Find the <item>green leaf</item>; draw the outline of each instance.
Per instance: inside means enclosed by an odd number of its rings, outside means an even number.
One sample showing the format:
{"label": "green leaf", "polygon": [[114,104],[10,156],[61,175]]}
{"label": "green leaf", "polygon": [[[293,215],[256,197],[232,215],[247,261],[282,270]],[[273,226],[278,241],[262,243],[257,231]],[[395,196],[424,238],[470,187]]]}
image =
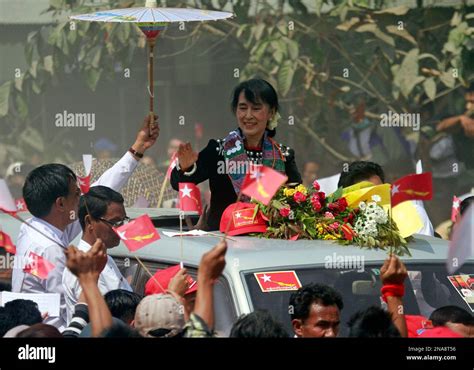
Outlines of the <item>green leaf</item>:
{"label": "green leaf", "polygon": [[64,0],[50,0],[49,2],[50,6],[56,9],[62,9],[64,6]]}
{"label": "green leaf", "polygon": [[255,39],[258,41],[260,40],[262,36],[265,29],[265,25],[262,23],[260,23],[256,25],[253,30]]}
{"label": "green leaf", "polygon": [[20,117],[22,120],[26,120],[26,119],[28,116],[28,106],[22,95],[18,94],[16,96],[15,102],[16,100],[16,107]]}
{"label": "green leaf", "polygon": [[351,19],[342,23],[337,26],[336,25],[336,29],[343,31],[347,31],[354,25],[360,22],[360,18],[356,17],[352,17]]}
{"label": "green leaf", "polygon": [[424,80],[424,77],[418,75],[418,60],[419,50],[418,48],[414,48],[407,53],[402,63],[396,72],[393,71],[395,70],[393,65],[392,68],[392,72],[394,72],[394,79],[393,82],[395,86],[399,87],[402,94],[406,97],[408,96],[416,85]]}
{"label": "green leaf", "polygon": [[86,70],[85,75],[86,73],[86,82],[89,88],[93,91],[95,91],[96,87],[101,75],[102,70],[92,69],[93,68]]}
{"label": "green leaf", "polygon": [[435,99],[436,95],[436,84],[433,77],[429,77],[431,78],[427,78],[423,83],[423,85],[425,92],[429,99],[433,101]]}
{"label": "green leaf", "polygon": [[373,13],[378,14],[387,14],[400,15],[404,15],[409,11],[409,7],[405,6],[398,6],[400,7],[396,7],[385,9],[380,11],[376,11]]}
{"label": "green leaf", "polygon": [[450,88],[453,88],[455,85],[455,79],[451,71],[446,71],[441,74],[440,77],[441,82],[446,86]]}
{"label": "green leaf", "polygon": [[282,96],[286,96],[290,89],[292,84],[295,71],[294,61],[286,60],[281,66],[278,71],[278,84],[279,90]]}
{"label": "green leaf", "polygon": [[298,58],[299,54],[299,45],[296,41],[289,39],[287,41],[287,47],[289,54],[289,55],[292,60],[296,60]]}
{"label": "green leaf", "polygon": [[9,110],[9,100],[11,85],[11,81],[7,81],[9,82],[5,82],[1,87],[0,85],[0,117],[3,117],[7,115]]}
{"label": "green leaf", "polygon": [[386,27],[386,28],[389,33],[396,35],[403,38],[411,43],[415,46],[417,46],[417,43],[415,39],[408,31],[404,29],[402,30],[398,29],[398,27],[394,25],[390,25]]}
{"label": "green leaf", "polygon": [[39,131],[31,127],[26,127],[26,128],[19,136],[19,141],[22,145],[26,145],[34,149],[39,152],[44,152],[44,141]]}
{"label": "green leaf", "polygon": [[54,74],[53,63],[53,56],[51,55],[47,55],[49,56],[45,56],[44,59],[43,64],[44,62],[44,69],[52,75]]}
{"label": "green leaf", "polygon": [[356,32],[369,32],[373,34],[378,38],[383,41],[392,46],[396,46],[395,45],[394,39],[383,32],[379,29],[375,23],[367,23],[369,24],[364,24],[355,29]]}

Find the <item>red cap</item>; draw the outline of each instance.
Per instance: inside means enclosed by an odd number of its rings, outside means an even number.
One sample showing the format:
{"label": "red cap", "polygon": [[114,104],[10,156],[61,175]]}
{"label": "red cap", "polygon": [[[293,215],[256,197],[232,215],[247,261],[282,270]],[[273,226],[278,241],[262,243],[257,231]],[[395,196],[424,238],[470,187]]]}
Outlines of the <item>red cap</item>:
{"label": "red cap", "polygon": [[427,329],[432,329],[433,327],[432,322],[427,318],[423,316],[419,315],[405,315],[405,319],[407,327],[408,335],[409,338],[415,338],[419,337],[419,333],[421,333]]}
{"label": "red cap", "polygon": [[230,221],[230,225],[228,235],[232,236],[256,232],[261,233],[266,232],[267,228],[266,222],[262,215],[261,211],[258,211],[254,218],[255,207],[258,205],[250,203],[237,202],[229,205],[222,214],[220,225],[220,230],[224,234]]}
{"label": "red cap", "polygon": [[[163,270],[159,270],[155,273],[153,277],[148,280],[145,286],[145,294],[146,296],[154,294],[167,293],[163,290],[167,289],[171,279],[180,271],[181,267],[180,265],[176,265]],[[190,288],[186,291],[186,295],[197,291],[197,282],[188,275],[188,280],[190,284]],[[158,281],[159,285],[155,282]]]}

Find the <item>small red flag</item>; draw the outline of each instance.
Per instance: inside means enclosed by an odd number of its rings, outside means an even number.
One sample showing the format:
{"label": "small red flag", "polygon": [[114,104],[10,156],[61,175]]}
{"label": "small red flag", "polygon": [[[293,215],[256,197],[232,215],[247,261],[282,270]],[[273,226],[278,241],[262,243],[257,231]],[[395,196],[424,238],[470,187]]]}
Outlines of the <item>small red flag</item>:
{"label": "small red flag", "polygon": [[196,211],[200,214],[202,213],[202,209],[201,196],[199,188],[193,183],[179,183],[179,199],[180,209],[183,211]]}
{"label": "small red flag", "polygon": [[288,177],[266,166],[258,166],[251,171],[245,178],[241,189],[242,193],[257,200],[265,205],[267,205],[278,190],[282,184],[286,183]]}
{"label": "small red flag", "polygon": [[29,273],[43,280],[47,279],[49,274],[56,266],[50,262],[42,257],[32,252],[30,252],[27,258],[27,262],[23,270],[25,273]]}
{"label": "small red flag", "polygon": [[393,208],[398,204],[408,200],[428,200],[432,199],[433,194],[432,175],[429,171],[428,173],[418,174],[412,174],[404,177],[396,181],[392,184],[391,195],[391,204]]}
{"label": "small red flag", "polygon": [[453,196],[453,202],[452,207],[451,220],[452,222],[456,222],[457,216],[459,214],[460,210],[461,199],[455,196]]}
{"label": "small red flag", "polygon": [[175,152],[172,156],[171,160],[166,173],[166,178],[169,180],[171,177],[171,173],[176,166],[177,162],[177,152]]}
{"label": "small red flag", "polygon": [[16,248],[11,239],[9,235],[2,231],[0,231],[0,247],[3,247],[6,251],[8,253],[12,254],[16,254]]}
{"label": "small red flag", "polygon": [[262,291],[262,292],[287,291],[291,291],[298,290],[302,286],[297,276],[295,271],[278,271],[274,272],[264,272],[254,273],[254,275]]}
{"label": "small red flag", "polygon": [[133,252],[155,241],[161,239],[151,220],[149,216],[145,214],[124,225],[114,229],[114,230],[130,251]]}
{"label": "small red flag", "polygon": [[82,177],[78,176],[77,175],[77,180],[82,194],[87,194],[90,189],[90,183],[91,175],[90,175]]}
{"label": "small red flag", "polygon": [[18,198],[20,199],[16,199],[15,202],[17,208],[17,212],[28,212],[28,209],[25,201],[24,198]]}

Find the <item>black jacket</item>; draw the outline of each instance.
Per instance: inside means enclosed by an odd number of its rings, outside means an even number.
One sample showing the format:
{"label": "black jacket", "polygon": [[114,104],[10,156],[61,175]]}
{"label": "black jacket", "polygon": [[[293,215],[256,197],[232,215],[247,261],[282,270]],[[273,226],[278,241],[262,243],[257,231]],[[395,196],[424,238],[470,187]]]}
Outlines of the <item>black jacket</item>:
{"label": "black jacket", "polygon": [[[237,199],[237,195],[234,190],[231,180],[227,174],[218,173],[218,169],[219,163],[224,163],[225,159],[222,153],[223,140],[217,140],[211,139],[206,147],[199,153],[196,172],[188,177],[181,172],[174,168],[171,174],[171,184],[174,190],[179,190],[179,182],[189,182],[198,184],[208,179],[211,193],[210,206],[208,221],[209,230],[218,230],[222,213],[230,204],[235,203]],[[295,155],[294,150],[280,144],[281,151],[285,157],[285,168],[288,179],[288,183],[301,183],[302,179],[295,162]]]}

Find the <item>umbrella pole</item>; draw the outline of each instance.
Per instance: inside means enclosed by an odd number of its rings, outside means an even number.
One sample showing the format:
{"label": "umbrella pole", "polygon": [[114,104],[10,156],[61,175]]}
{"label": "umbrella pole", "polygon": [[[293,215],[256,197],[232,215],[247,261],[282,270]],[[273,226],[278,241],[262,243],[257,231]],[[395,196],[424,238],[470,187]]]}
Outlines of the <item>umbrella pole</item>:
{"label": "umbrella pole", "polygon": [[148,64],[148,77],[149,109],[149,113],[150,117],[149,124],[149,134],[151,137],[151,129],[155,126],[154,121],[155,123],[154,116],[154,49],[156,38],[147,38],[148,47],[149,51]]}

